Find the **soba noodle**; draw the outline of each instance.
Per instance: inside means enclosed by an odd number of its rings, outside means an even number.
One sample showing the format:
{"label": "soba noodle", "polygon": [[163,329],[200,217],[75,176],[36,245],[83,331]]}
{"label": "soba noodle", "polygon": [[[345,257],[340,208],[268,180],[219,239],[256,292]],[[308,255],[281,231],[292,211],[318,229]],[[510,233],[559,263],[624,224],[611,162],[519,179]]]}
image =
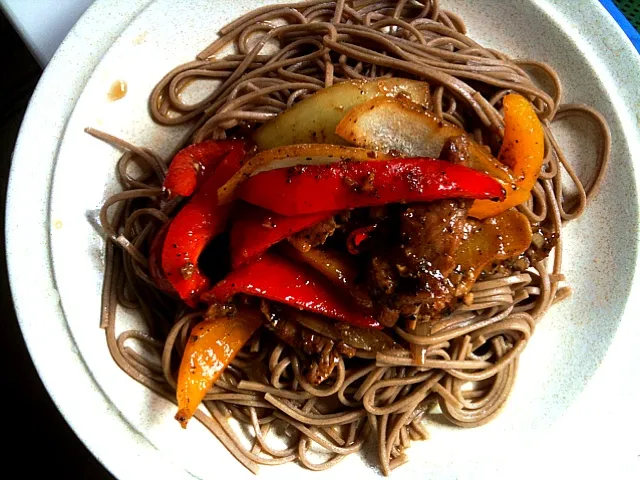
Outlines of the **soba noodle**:
{"label": "soba noodle", "polygon": [[[498,143],[503,132],[501,98],[512,90],[531,99],[545,128],[546,160],[530,201],[518,208],[534,223],[539,223],[557,234],[558,242],[551,258],[510,274],[498,273],[474,284],[471,301],[446,317],[410,330],[399,324],[394,331],[410,348],[379,353],[358,352],[356,362],[341,359],[329,382],[313,387],[301,373],[303,359],[292,349],[259,333],[248,343],[204,399],[209,415],[200,410],[196,416],[241,463],[255,473],[259,464],[275,465],[295,461],[312,470],[326,470],[363,447],[369,432],[375,435],[381,470],[385,475],[408,459],[404,453],[411,441],[429,437],[423,421],[436,408],[455,426],[473,427],[485,424],[499,413],[514,383],[520,355],[538,323],[552,305],[570,293],[562,274],[562,226],[582,214],[601,182],[608,162],[611,141],[607,125],[601,114],[584,105],[561,105],[562,83],[548,64],[528,59],[512,59],[498,51],[483,47],[468,37],[461,17],[440,9],[438,0],[373,0],[311,1],[258,8],[221,29],[220,37],[198,55],[196,60],[174,68],[157,85],[150,96],[150,113],[160,125],[190,125],[186,143],[225,138],[233,128],[263,123],[320,89],[345,80],[393,77],[417,78],[430,83],[433,110],[439,117],[473,132],[476,140],[495,138]],[[107,237],[102,319],[110,351],[117,364],[136,381],[174,402],[176,369],[191,327],[202,318],[204,311],[191,311],[156,288],[149,276],[147,257],[151,239],[177,208],[177,201],[165,202],[161,188],[168,162],[147,148],[139,148],[91,128],[86,131],[125,151],[116,168],[124,190],[105,201],[100,218]],[[600,148],[596,171],[584,186],[555,139],[551,126],[557,119],[579,115],[593,121],[599,130]],[[218,83],[203,100],[188,104],[181,95],[194,80],[214,80]],[[136,309],[146,323],[140,330],[118,330],[117,309]],[[253,432],[253,448],[246,448],[239,430],[231,427],[230,416]],[[529,74],[531,70],[547,77],[553,87],[551,93],[541,89]],[[272,446],[270,432],[284,428],[285,448]],[[568,174],[576,192],[570,199],[563,196],[563,176]]]}

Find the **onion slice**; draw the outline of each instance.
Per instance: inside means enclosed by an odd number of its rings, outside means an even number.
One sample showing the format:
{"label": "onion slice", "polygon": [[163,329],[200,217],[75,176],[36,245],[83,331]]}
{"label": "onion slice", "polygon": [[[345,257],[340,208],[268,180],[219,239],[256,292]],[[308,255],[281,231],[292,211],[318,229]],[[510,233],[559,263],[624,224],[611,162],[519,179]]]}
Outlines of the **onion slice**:
{"label": "onion slice", "polygon": [[295,314],[295,320],[303,326],[332,340],[337,341],[342,341],[346,344],[352,347],[369,352],[380,352],[399,347],[389,335],[379,330],[361,328],[341,322],[334,323],[320,316],[301,311]]}
{"label": "onion slice", "polygon": [[313,165],[334,163],[342,161],[368,161],[391,158],[391,156],[383,153],[361,148],[322,144],[300,144],[276,148],[261,152],[249,159],[233,177],[218,190],[218,204],[225,204],[232,201],[237,187],[246,179],[261,172],[298,165]]}
{"label": "onion slice", "polygon": [[345,115],[354,107],[373,98],[383,97],[388,98],[404,98],[428,108],[432,105],[429,84],[421,81],[399,78],[385,78],[371,81],[356,80],[341,82],[318,91],[312,95],[288,108],[282,113],[265,123],[255,133],[253,138],[260,151],[286,145],[317,143],[343,145],[347,143],[335,133],[336,127]]}

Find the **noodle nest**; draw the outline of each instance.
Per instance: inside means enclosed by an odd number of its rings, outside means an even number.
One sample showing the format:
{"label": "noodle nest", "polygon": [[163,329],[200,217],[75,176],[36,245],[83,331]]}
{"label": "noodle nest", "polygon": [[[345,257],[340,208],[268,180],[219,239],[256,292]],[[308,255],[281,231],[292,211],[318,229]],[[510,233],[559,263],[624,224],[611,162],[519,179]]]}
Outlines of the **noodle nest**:
{"label": "noodle nest", "polygon": [[[600,114],[585,105],[563,105],[561,80],[550,66],[534,60],[516,59],[480,45],[467,36],[462,18],[440,8],[438,1],[311,0],[306,2],[261,7],[223,27],[218,38],[192,61],[173,69],[157,84],[150,97],[150,113],[158,124],[190,126],[183,144],[226,138],[230,130],[263,123],[320,89],[346,80],[403,77],[429,82],[434,113],[472,133],[479,140],[503,135],[501,100],[511,90],[530,98],[544,126],[546,154],[544,165],[530,200],[518,208],[532,221],[556,233],[558,242],[551,258],[518,272],[497,274],[476,283],[472,291],[473,301],[425,328],[408,331],[396,325],[395,333],[409,348],[372,355],[359,351],[354,361],[342,359],[329,380],[318,387],[309,384],[301,373],[303,360],[293,349],[265,335],[256,334],[229,366],[202,402],[208,413],[197,411],[196,416],[244,466],[256,473],[259,464],[274,465],[295,461],[312,470],[326,470],[363,447],[368,436],[375,438],[381,471],[385,474],[407,461],[405,450],[413,440],[429,438],[424,421],[439,411],[454,426],[473,427],[487,423],[499,413],[514,383],[519,359],[538,323],[552,305],[570,294],[562,273],[562,226],[581,215],[599,186],[608,161],[611,142],[607,124]],[[203,317],[204,311],[187,311],[181,303],[156,289],[148,271],[148,254],[152,238],[178,208],[178,201],[165,201],[161,187],[167,168],[167,158],[90,128],[86,131],[124,150],[116,168],[123,191],[105,201],[100,221],[107,237],[102,319],[110,352],[119,366],[134,379],[171,401],[175,401],[175,375],[190,329]],[[588,118],[599,128],[601,143],[596,173],[583,185],[551,132],[554,120],[577,115]],[[118,326],[118,309],[135,309],[145,322],[138,330],[124,330]],[[183,93],[197,82],[210,86],[205,96],[190,104]],[[541,89],[529,73],[546,76],[553,87],[551,93]],[[228,421],[231,416],[252,433],[249,448],[242,433]],[[565,198],[562,183],[568,175],[576,194]],[[420,351],[425,362],[416,366],[414,351]]]}

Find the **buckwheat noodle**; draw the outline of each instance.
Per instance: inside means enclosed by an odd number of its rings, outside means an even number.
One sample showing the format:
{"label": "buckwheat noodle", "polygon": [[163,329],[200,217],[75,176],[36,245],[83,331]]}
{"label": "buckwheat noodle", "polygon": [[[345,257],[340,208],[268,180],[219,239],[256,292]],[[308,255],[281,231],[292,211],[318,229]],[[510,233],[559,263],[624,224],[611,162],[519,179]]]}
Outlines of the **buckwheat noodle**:
{"label": "buckwheat noodle", "polygon": [[[385,474],[408,460],[404,452],[413,440],[427,439],[424,419],[439,409],[449,422],[465,428],[486,424],[498,414],[514,384],[519,356],[548,308],[571,293],[562,273],[562,225],[582,214],[600,185],[609,160],[611,141],[606,121],[598,112],[585,105],[561,105],[562,83],[548,64],[528,59],[512,59],[498,51],[483,47],[468,37],[461,17],[441,9],[438,1],[316,0],[258,8],[222,28],[218,39],[200,53],[196,60],[174,68],[157,85],[150,96],[150,111],[156,123],[190,126],[184,143],[224,138],[232,128],[263,123],[320,89],[342,81],[395,76],[420,79],[429,82],[435,114],[472,132],[477,140],[498,142],[503,132],[501,98],[512,90],[531,99],[544,126],[546,150],[545,164],[530,200],[519,208],[534,223],[540,223],[557,234],[559,240],[551,258],[510,274],[497,274],[474,284],[471,302],[446,317],[410,328],[400,322],[394,331],[410,348],[373,355],[359,351],[360,363],[341,360],[330,380],[319,386],[310,385],[301,373],[301,358],[286,345],[257,336],[248,343],[203,401],[209,415],[200,410],[195,416],[253,473],[260,464],[274,465],[295,461],[312,470],[326,470],[362,448],[367,436],[375,436],[381,471]],[[167,202],[160,195],[167,161],[149,150],[89,128],[87,132],[125,151],[116,168],[123,190],[106,201],[99,216],[107,241],[101,327],[106,331],[108,347],[117,364],[135,380],[173,402],[175,398],[175,373],[191,327],[202,318],[203,312],[192,312],[156,289],[149,276],[147,257],[151,239],[177,208],[177,201]],[[599,152],[595,172],[584,185],[556,141],[551,128],[554,121],[577,115],[591,120],[599,131]],[[137,331],[118,327],[116,311],[121,308],[136,309],[146,324]],[[206,97],[194,103],[185,103],[182,94],[191,83],[204,80],[215,82]],[[230,416],[253,432],[251,448],[229,421]],[[550,92],[542,90],[528,72],[535,71],[553,85]],[[565,196],[562,177],[568,176],[576,193]],[[286,445],[273,444],[273,431]]]}

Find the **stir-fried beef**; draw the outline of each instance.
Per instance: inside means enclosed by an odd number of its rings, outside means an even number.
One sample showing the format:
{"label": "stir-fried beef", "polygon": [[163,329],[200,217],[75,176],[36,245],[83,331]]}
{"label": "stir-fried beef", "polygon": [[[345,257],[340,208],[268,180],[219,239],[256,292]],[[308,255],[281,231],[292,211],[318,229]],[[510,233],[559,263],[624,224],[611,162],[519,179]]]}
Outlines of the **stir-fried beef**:
{"label": "stir-fried beef", "polygon": [[428,282],[431,278],[438,279],[447,278],[455,266],[455,262],[453,256],[462,239],[467,213],[470,206],[470,200],[452,199],[420,204],[409,205],[402,214],[400,223],[401,245],[403,256],[398,263],[398,270],[403,277],[415,278],[421,282]]}
{"label": "stir-fried beef", "polygon": [[[410,321],[423,321],[439,317],[453,310],[457,301],[467,293],[474,280],[469,283],[457,268],[456,254],[465,236],[469,233],[467,215],[473,201],[465,199],[446,199],[426,203],[394,204],[356,210],[329,218],[291,237],[289,241],[298,251],[307,252],[320,244],[330,251],[335,247],[345,247],[352,254],[353,272],[348,283],[353,301],[367,310],[374,310],[377,321],[390,328],[401,318]],[[299,313],[263,301],[263,308],[269,327],[277,337],[303,354],[308,360],[304,373],[310,383],[319,384],[330,376],[342,355],[349,357],[355,355],[355,349],[331,329],[317,329],[300,318]],[[541,228],[536,234],[529,250],[516,259],[500,262],[501,268],[516,268],[517,262],[527,266],[538,259],[546,257],[556,241],[555,235]],[[443,147],[440,158],[455,164],[467,164],[468,142],[466,137],[456,137],[449,140]],[[321,272],[324,266],[321,261],[316,267]]]}
{"label": "stir-fried beef", "polygon": [[[391,232],[376,249],[369,262],[367,280],[371,296],[376,304],[378,321],[388,326],[393,325],[401,315],[419,315],[435,316],[451,305],[454,299],[454,286],[448,279],[455,266],[454,255],[463,237],[467,213],[472,201],[463,199],[451,199],[408,205],[399,211],[399,224],[386,230]],[[441,158],[457,164],[464,164],[468,155],[466,137],[456,137],[448,141],[443,148]],[[393,234],[396,229],[398,235],[394,239]]]}
{"label": "stir-fried beef", "polygon": [[558,239],[557,234],[546,228],[538,227],[533,230],[532,242],[530,248],[524,253],[532,265],[548,257],[552,249],[556,246]]}
{"label": "stir-fried beef", "polygon": [[369,270],[369,284],[373,294],[377,297],[384,295],[390,295],[394,293],[398,285],[400,278],[397,268],[391,261],[388,254],[374,254],[371,259]]}
{"label": "stir-fried beef", "polygon": [[297,249],[303,252],[307,252],[312,248],[324,244],[330,236],[332,236],[338,226],[335,217],[331,217],[331,218],[310,227],[294,235],[289,238],[290,243]]}
{"label": "stir-fried beef", "polygon": [[[400,222],[401,244],[404,258],[400,260],[398,267],[402,276],[415,278],[424,282],[430,279],[440,280],[448,277],[455,266],[453,256],[461,242],[468,212],[473,200],[461,199],[449,199],[420,204],[409,205],[402,213]],[[442,150],[440,158],[455,164],[464,164],[468,155],[467,141],[465,137],[455,137],[447,141]]]}
{"label": "stir-fried beef", "polygon": [[312,330],[303,326],[295,320],[287,309],[278,305],[263,301],[260,308],[268,321],[267,325],[281,341],[305,354],[310,361],[305,372],[306,379],[313,385],[318,385],[329,377],[338,363],[341,355],[351,358],[355,355],[355,349],[339,340],[335,341]]}
{"label": "stir-fried beef", "polygon": [[411,281],[405,282],[409,287],[404,289],[407,294],[398,296],[396,304],[400,306],[421,304],[420,315],[435,316],[452,303],[452,285],[448,278],[456,266],[454,255],[463,237],[467,213],[471,203],[467,200],[453,199],[409,206],[403,213],[401,219],[402,255],[398,262],[397,267],[403,277]]}
{"label": "stir-fried beef", "polygon": [[[472,204],[472,200],[464,199],[453,199],[437,201],[408,208],[402,215],[401,222],[402,241],[409,266],[423,270],[426,265],[433,276],[447,278],[455,266],[454,255],[463,237],[467,213]],[[466,164],[468,155],[468,142],[466,137],[460,136],[448,140],[445,144],[441,153],[440,158],[455,164]]]}
{"label": "stir-fried beef", "polygon": [[465,165],[467,164],[469,156],[469,142],[466,136],[459,136],[457,137],[452,137],[447,140],[443,146],[439,158],[454,164]]}

